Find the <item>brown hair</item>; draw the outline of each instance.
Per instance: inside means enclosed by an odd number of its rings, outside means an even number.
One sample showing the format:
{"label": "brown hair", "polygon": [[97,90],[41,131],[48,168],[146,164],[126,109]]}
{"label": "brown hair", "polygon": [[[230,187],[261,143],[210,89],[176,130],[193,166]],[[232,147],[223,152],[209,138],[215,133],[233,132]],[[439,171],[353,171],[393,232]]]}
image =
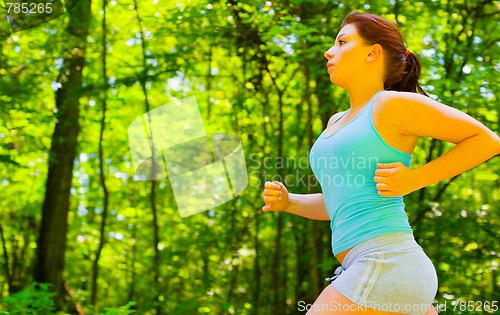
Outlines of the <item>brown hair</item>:
{"label": "brown hair", "polygon": [[345,17],[341,25],[341,28],[348,24],[354,24],[361,38],[370,45],[376,44],[380,44],[384,50],[386,70],[384,85],[384,89],[389,90],[413,92],[418,92],[427,96],[419,84],[418,81],[421,71],[421,64],[417,56],[412,52],[408,52],[404,44],[402,35],[398,27],[387,20],[374,14],[366,13],[352,12]]}

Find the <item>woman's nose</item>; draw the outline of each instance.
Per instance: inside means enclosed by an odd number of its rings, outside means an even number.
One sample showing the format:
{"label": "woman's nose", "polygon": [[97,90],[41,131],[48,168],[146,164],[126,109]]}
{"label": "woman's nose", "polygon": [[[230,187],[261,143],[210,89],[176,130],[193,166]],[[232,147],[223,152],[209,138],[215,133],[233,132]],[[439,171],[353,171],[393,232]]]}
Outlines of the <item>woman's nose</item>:
{"label": "woman's nose", "polygon": [[329,60],[333,58],[333,52],[332,54],[331,49],[327,50],[324,54],[325,58]]}

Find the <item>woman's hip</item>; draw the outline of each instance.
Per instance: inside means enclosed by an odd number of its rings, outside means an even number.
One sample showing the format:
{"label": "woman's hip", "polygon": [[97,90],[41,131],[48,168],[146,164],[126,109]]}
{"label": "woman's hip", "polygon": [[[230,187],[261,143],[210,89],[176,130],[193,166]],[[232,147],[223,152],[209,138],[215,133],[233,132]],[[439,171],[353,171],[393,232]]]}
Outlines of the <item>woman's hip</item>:
{"label": "woman's hip", "polygon": [[369,240],[353,247],[346,255],[342,266],[337,269],[337,276],[332,284],[338,291],[354,302],[363,306],[387,311],[404,312],[411,314],[425,314],[420,309],[428,308],[433,301],[436,293],[438,284],[436,271],[430,259],[416,242],[410,233],[398,233],[391,235],[386,235]]}

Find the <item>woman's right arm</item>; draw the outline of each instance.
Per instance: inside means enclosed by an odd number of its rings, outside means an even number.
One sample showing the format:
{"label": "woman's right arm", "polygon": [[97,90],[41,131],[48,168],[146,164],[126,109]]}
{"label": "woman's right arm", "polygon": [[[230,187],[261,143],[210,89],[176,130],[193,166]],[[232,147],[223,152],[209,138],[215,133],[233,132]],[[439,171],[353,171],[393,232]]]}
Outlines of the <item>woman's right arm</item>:
{"label": "woman's right arm", "polygon": [[294,194],[290,193],[287,207],[283,211],[287,212],[307,218],[315,220],[321,220],[330,221],[330,218],[327,212],[324,202],[323,193],[307,194]]}
{"label": "woman's right arm", "polygon": [[330,218],[325,207],[323,195],[322,193],[308,194],[297,194],[289,193],[284,185],[281,182],[276,181],[272,182],[266,182],[263,197],[266,204],[262,209],[264,212],[273,211],[283,211],[314,220],[319,220],[330,221]]}

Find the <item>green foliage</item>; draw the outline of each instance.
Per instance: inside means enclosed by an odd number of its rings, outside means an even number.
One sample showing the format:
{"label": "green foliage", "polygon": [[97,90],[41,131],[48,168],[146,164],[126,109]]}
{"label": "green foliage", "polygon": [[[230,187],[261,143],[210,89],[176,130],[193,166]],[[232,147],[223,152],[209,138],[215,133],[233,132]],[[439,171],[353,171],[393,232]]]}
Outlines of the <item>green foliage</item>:
{"label": "green foliage", "polygon": [[[110,196],[103,251],[99,259],[98,312],[114,314],[153,314],[159,302],[165,314],[295,314],[298,298],[311,304],[326,283],[313,281],[313,269],[320,279],[331,275],[335,262],[331,252],[328,222],[314,223],[291,215],[260,212],[263,181],[287,177],[292,193],[320,192],[319,186],[309,187],[310,169],[306,162],[311,143],[333,113],[347,109],[350,101],[346,92],[333,86],[326,75],[323,53],[332,45],[342,19],[351,10],[370,11],[400,23],[408,49],[420,56],[423,67],[420,83],[431,96],[472,116],[500,134],[499,89],[498,1],[402,1],[386,0],[362,1],[299,0],[287,1],[139,1],[136,13],[131,1],[107,1],[107,44],[102,47],[102,1],[92,1],[94,14],[85,57],[78,152],[74,167],[66,251],[65,280],[89,315],[94,313],[91,303],[91,272],[100,238],[103,204],[98,151],[103,100],[107,102],[106,127],[102,141],[105,179]],[[5,237],[0,242],[0,298],[9,314],[34,314],[26,307],[46,306],[49,313],[52,308],[49,291],[33,285],[17,294],[6,296],[30,283],[47,177],[48,152],[57,115],[55,92],[67,18],[60,18],[41,26],[0,40],[0,221]],[[233,132],[241,137],[249,172],[249,186],[238,198],[208,212],[180,219],[169,180],[158,182],[155,198],[158,210],[159,244],[155,249],[150,182],[136,180],[128,146],[127,129],[130,123],[146,111],[145,98],[152,108],[189,95],[196,95],[207,132]],[[436,267],[439,279],[438,302],[498,300],[498,289],[500,168],[497,157],[456,178],[447,187],[445,181],[405,197],[406,209],[420,243]],[[430,140],[421,138],[413,155],[411,167],[417,167],[451,149],[449,144],[430,145]],[[302,165],[279,166],[275,162],[280,152],[283,159],[301,161]],[[102,55],[106,51],[108,79],[104,85]],[[275,289],[277,273],[287,285]],[[155,261],[161,274],[157,285],[154,281]],[[274,309],[280,302],[288,308],[279,313]],[[137,301],[118,308],[110,308],[129,300]],[[144,90],[139,83],[140,79],[148,80]],[[274,159],[272,163],[261,163],[266,158]],[[9,285],[4,270],[11,274]],[[309,102],[312,116],[308,118]]]}
{"label": "green foliage", "polygon": [[131,301],[126,304],[126,305],[116,308],[105,308],[105,312],[101,314],[104,315],[123,315],[134,314],[136,311],[132,309],[132,311],[130,308],[137,304],[135,303],[137,302]]}
{"label": "green foliage", "polygon": [[50,292],[50,285],[45,283],[39,283],[33,282],[31,286],[13,295],[4,298],[4,303],[8,311],[3,314],[8,315],[50,315],[54,314],[54,303],[52,299],[54,293]]}

